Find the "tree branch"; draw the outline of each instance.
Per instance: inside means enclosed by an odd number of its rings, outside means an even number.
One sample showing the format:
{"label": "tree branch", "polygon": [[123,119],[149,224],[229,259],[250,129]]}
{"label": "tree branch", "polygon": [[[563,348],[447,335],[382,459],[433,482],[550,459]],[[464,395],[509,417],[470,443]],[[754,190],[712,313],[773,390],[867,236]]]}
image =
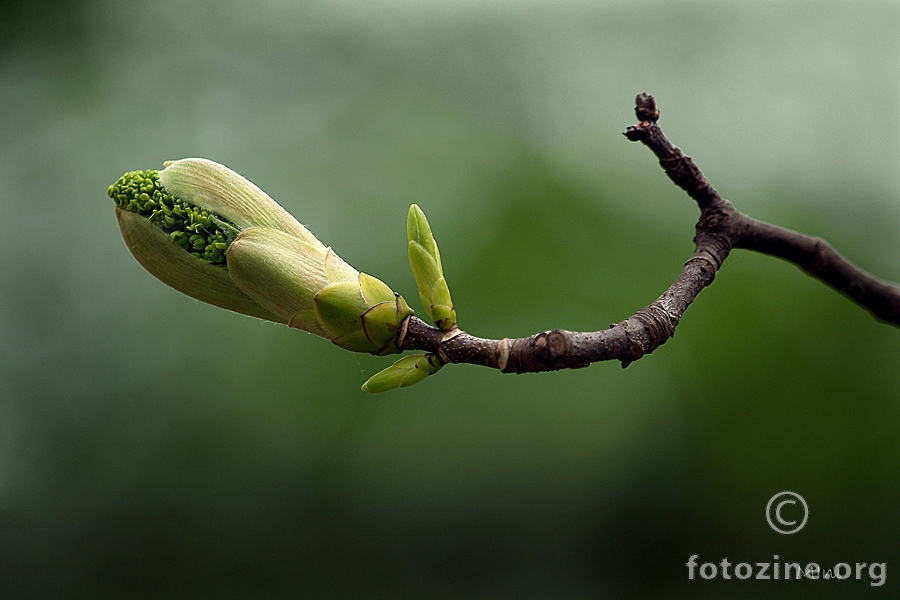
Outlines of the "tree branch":
{"label": "tree branch", "polygon": [[748,217],[719,195],[692,160],[666,138],[658,124],[660,114],[652,95],[642,94],[636,98],[636,113],[639,123],[627,128],[624,134],[630,141],[640,141],[653,151],[669,178],[697,202],[701,212],[695,231],[695,249],[676,281],[653,303],[606,330],[591,332],[573,332],[557,329],[518,339],[495,340],[479,338],[455,328],[446,333],[413,316],[405,320],[398,339],[401,350],[425,350],[438,355],[444,363],[471,363],[516,373],[535,372],[584,367],[592,363],[607,360],[621,360],[623,367],[658,348],[672,336],[684,313],[703,288],[711,284],[717,272],[733,248],[749,249],[788,260],[854,300],[882,321],[900,325],[900,286],[878,279],[851,263],[825,241]]}
{"label": "tree branch", "polygon": [[808,273],[820,279],[866,308],[879,320],[900,326],[900,286],[877,278],[855,265],[840,254],[825,240],[807,235],[741,215],[741,225],[735,230],[736,238],[735,247],[749,249],[779,257],[794,263]]}

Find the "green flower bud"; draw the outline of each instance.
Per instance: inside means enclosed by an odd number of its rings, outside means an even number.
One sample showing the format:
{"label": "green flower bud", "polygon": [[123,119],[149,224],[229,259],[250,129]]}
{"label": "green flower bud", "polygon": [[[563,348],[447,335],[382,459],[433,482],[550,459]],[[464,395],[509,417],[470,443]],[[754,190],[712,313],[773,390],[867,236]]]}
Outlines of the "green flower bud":
{"label": "green flower bud", "polygon": [[457,326],[457,319],[446,281],[443,275],[440,254],[425,215],[417,205],[413,204],[409,208],[407,224],[409,262],[417,284],[421,301],[427,313],[437,327],[445,331],[452,329]]}
{"label": "green flower bud", "polygon": [[438,371],[444,364],[435,354],[419,354],[407,356],[399,360],[389,367],[372,376],[362,387],[363,391],[376,393],[413,385],[421,381],[428,376]]}
{"label": "green flower bud", "polygon": [[167,163],[162,171],[133,171],[124,175],[107,190],[116,203],[116,213],[122,235],[135,258],[152,274],[175,289],[200,300],[233,311],[299,328],[326,338],[345,349],[382,354],[399,352],[396,338],[402,321],[413,313],[404,300],[382,282],[349,266],[254,184],[224,166],[205,159],[190,158]]}

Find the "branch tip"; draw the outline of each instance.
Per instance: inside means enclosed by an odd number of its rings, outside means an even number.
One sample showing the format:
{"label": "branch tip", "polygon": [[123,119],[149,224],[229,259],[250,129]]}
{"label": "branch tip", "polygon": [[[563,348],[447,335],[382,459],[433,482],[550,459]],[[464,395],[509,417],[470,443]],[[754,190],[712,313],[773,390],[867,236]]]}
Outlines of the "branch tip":
{"label": "branch tip", "polygon": [[635,102],[636,106],[635,111],[638,121],[655,123],[660,119],[660,112],[652,95],[646,93],[642,93],[636,96]]}

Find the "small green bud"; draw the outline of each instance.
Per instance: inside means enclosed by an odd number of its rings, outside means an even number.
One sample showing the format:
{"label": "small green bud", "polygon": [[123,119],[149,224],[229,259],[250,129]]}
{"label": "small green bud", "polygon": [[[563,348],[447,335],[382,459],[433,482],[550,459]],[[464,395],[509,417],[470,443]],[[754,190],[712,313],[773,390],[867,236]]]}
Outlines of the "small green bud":
{"label": "small green bud", "polygon": [[125,174],[107,190],[116,203],[116,213],[122,235],[135,258],[154,276],[179,291],[210,304],[252,316],[290,325],[326,338],[347,349],[380,354],[399,352],[396,337],[402,321],[414,312],[382,282],[351,267],[255,185],[228,168],[209,160],[192,158],[167,163],[162,171],[133,171]]}
{"label": "small green bud", "polygon": [[407,222],[408,250],[410,265],[414,275],[422,304],[437,327],[445,331],[452,329],[457,326],[457,320],[447,283],[443,275],[440,254],[425,215],[417,205],[413,204],[409,209]]}
{"label": "small green bud", "polygon": [[418,354],[404,357],[389,367],[372,376],[361,388],[364,391],[376,393],[413,385],[421,381],[441,368],[444,364],[435,354]]}
{"label": "small green bud", "polygon": [[350,350],[375,353],[381,355],[400,352],[397,342],[397,334],[404,319],[414,313],[400,296],[391,291],[389,287],[379,280],[364,273],[359,273],[357,281],[334,283],[323,288],[314,298],[315,312],[319,322],[323,324],[332,336],[335,344]]}
{"label": "small green bud", "polygon": [[403,320],[414,313],[402,297],[395,294],[395,298],[390,301],[382,302],[373,306],[362,315],[363,327],[369,340],[375,345],[380,347],[374,354],[383,355],[401,352],[398,345],[397,335]]}

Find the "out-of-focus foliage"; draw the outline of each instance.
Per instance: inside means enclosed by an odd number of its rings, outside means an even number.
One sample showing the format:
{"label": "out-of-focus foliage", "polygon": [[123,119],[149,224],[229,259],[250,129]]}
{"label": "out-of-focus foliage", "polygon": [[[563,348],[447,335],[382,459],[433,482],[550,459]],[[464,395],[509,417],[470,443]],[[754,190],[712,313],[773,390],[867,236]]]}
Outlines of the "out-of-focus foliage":
{"label": "out-of-focus foliage", "polygon": [[[391,359],[350,354],[314,336],[218,310],[175,293],[142,271],[123,246],[105,188],[122,173],[185,156],[205,156],[231,166],[259,185],[348,261],[411,299],[418,297],[406,256],[405,221],[408,205],[417,202],[430,217],[462,328],[480,336],[522,336],[557,326],[590,331],[623,319],[664,291],[690,254],[696,207],[667,180],[648,151],[618,134],[634,121],[632,98],[644,90],[657,96],[666,133],[696,160],[722,193],[751,215],[823,237],[879,276],[900,281],[900,70],[900,7],[894,2],[701,2],[396,0],[12,3],[0,22],[0,348],[0,597],[78,597],[657,598],[858,596],[871,589],[868,580],[801,582],[690,581],[685,563],[693,553],[708,561],[888,562],[887,589],[899,564],[900,333],[782,261],[739,251],[691,307],[672,341],[624,371],[613,363],[567,372],[512,377],[472,366],[453,366],[416,386],[372,397],[358,388]],[[793,536],[778,536],[764,521],[767,499],[785,488],[801,493],[812,508],[807,528]]]}

